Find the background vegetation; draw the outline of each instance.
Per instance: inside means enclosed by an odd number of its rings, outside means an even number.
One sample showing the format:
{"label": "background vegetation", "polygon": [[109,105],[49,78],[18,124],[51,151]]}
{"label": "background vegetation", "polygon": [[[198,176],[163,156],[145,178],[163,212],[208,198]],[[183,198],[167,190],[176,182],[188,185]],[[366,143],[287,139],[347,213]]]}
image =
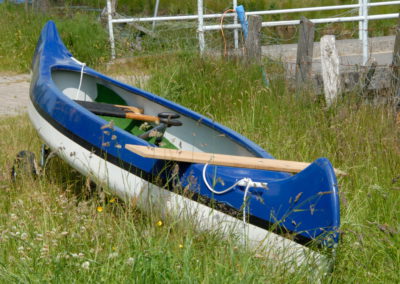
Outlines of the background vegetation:
{"label": "background vegetation", "polygon": [[[161,40],[149,40],[143,43],[144,52],[129,65],[115,65],[110,71],[126,73],[139,71],[152,75],[146,85],[146,89],[207,115],[253,140],[278,158],[309,161],[321,156],[327,156],[336,167],[348,172],[350,176],[339,179],[341,202],[342,239],[338,249],[333,272],[323,277],[322,282],[333,283],[354,282],[399,283],[400,255],[400,132],[391,100],[378,105],[356,90],[340,99],[336,105],[327,110],[322,98],[312,91],[296,95],[290,88],[279,63],[265,61],[262,68],[269,74],[270,84],[266,86],[259,66],[244,66],[234,59],[198,58],[195,45],[185,36],[181,36],[185,41],[174,41],[157,46]],[[189,223],[183,224],[171,218],[162,219],[158,214],[144,215],[133,206],[129,207],[103,191],[90,185],[90,181],[78,174],[57,158],[53,159],[42,177],[35,179],[25,176],[15,184],[11,182],[9,172],[17,152],[25,148],[37,153],[41,143],[26,116],[0,119],[1,140],[0,146],[0,282],[54,282],[58,283],[83,282],[190,282],[218,283],[239,282],[302,283],[315,281],[306,270],[300,269],[290,272],[257,254],[239,247],[233,238],[224,241],[217,232],[199,232]],[[78,59],[103,69],[108,58],[107,33],[91,12],[82,12],[50,14],[44,17],[24,12],[22,7],[0,5],[0,39],[0,71],[29,71],[29,64],[41,26],[49,18],[56,19],[64,41]],[[120,43],[120,49],[132,54],[133,50]],[[282,1],[276,4],[295,5],[296,1]],[[189,6],[181,5],[182,13],[190,13]],[[169,0],[168,10],[180,1]],[[261,6],[262,1],[248,1]],[[209,1],[210,7],[220,1]],[[151,2],[140,1],[144,6]],[[170,35],[177,31],[170,28]]]}
{"label": "background vegetation", "polygon": [[[109,61],[110,52],[105,21],[99,21],[101,11],[105,5],[105,0],[67,0],[65,1],[51,1],[52,5],[46,14],[33,12],[30,6],[26,12],[23,5],[0,4],[0,32],[2,36],[0,40],[0,71],[28,72],[33,51],[40,31],[45,22],[50,19],[56,22],[65,43],[75,56],[85,63],[94,67],[100,67]],[[180,22],[157,22],[154,38],[129,25],[114,25],[118,57],[127,57],[158,54],[162,52],[172,52],[179,50],[194,52],[198,51],[197,28],[196,21]],[[239,2],[249,11],[254,10],[292,8],[322,5],[319,1],[292,1],[288,0],[280,1],[275,0],[267,1],[244,0]],[[316,26],[316,40],[326,34],[335,34],[337,39],[358,38],[358,22],[353,22],[335,24],[320,24]],[[292,26],[263,29],[261,39],[263,44],[269,44],[292,43],[297,42],[297,26]],[[153,12],[155,1],[135,0],[119,0],[117,10],[120,14],[140,16],[151,16]],[[159,15],[197,14],[197,1],[168,0],[160,2]],[[286,14],[263,16],[264,20],[276,20],[297,19],[302,15],[312,18],[340,16],[353,16],[358,15],[358,10],[354,9],[350,11],[340,10],[318,12]],[[369,21],[369,36],[375,36],[389,35],[395,33],[396,20]],[[231,1],[220,0],[216,1],[206,0],[204,5],[206,12],[214,13],[220,13],[231,7]],[[207,48],[220,51],[223,47],[220,31],[206,32]],[[392,13],[393,7],[385,7],[370,8],[370,14],[383,13]],[[326,5],[359,3],[358,1],[331,0],[322,3]],[[233,46],[232,31],[225,31],[225,37],[229,48]],[[220,19],[206,21],[213,24],[220,24]],[[151,30],[151,23],[141,23],[144,27]]]}
{"label": "background vegetation", "polygon": [[30,11],[26,12],[23,6],[0,4],[0,71],[25,72],[29,71],[34,50],[41,30],[45,23],[51,19],[55,21],[64,42],[73,54],[89,65],[96,66],[103,64],[109,60],[109,51],[108,34],[97,20],[96,14],[90,13],[76,13],[60,17],[56,10],[53,14],[46,15],[39,13],[35,13]]}

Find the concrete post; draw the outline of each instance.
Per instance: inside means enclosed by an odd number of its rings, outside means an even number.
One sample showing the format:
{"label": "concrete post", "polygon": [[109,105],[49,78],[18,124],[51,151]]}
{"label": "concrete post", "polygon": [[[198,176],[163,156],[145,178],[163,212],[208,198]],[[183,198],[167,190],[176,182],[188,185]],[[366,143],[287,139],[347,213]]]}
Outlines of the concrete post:
{"label": "concrete post", "polygon": [[198,29],[199,47],[201,56],[204,53],[205,45],[204,30],[203,25],[204,27],[203,8],[203,0],[199,0],[197,1],[198,7]]}
{"label": "concrete post", "polygon": [[[239,48],[239,43],[238,45],[239,37],[238,29],[234,29],[234,48],[237,49]],[[237,4],[237,0],[233,0],[233,9],[236,11]],[[236,12],[235,12],[234,20],[234,24],[238,24],[238,20]]]}
{"label": "concrete post", "polygon": [[[154,11],[154,18],[157,17],[158,13],[159,5],[159,1],[161,0],[156,0],[156,3]],[[152,31],[154,32],[156,24],[156,20],[153,20],[152,27]]]}
{"label": "concrete post", "polygon": [[113,60],[116,58],[115,45],[113,30],[112,15],[111,0],[107,0],[107,11],[108,23],[109,33],[109,37],[111,48],[111,59]]}
{"label": "concrete post", "polygon": [[363,53],[363,58],[362,63],[365,67],[366,66],[369,58],[369,54],[368,37],[368,1],[370,0],[363,0],[363,15],[364,19],[362,23],[363,23],[363,35],[362,39]]}

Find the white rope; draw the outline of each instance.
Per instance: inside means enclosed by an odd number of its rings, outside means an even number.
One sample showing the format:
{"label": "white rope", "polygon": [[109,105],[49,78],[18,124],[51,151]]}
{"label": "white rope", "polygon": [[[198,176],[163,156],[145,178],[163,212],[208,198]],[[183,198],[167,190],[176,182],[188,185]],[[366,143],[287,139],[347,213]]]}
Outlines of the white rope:
{"label": "white rope", "polygon": [[221,191],[217,191],[210,186],[207,180],[206,175],[206,169],[208,166],[208,164],[204,164],[203,170],[202,174],[203,180],[207,188],[213,193],[219,195],[226,193],[233,189],[236,185],[242,186],[246,186],[244,193],[243,202],[243,221],[245,226],[246,224],[246,201],[248,193],[250,187],[260,187],[260,186],[265,188],[267,185],[267,183],[253,182],[254,181],[250,178],[243,178],[236,182],[231,186]]}
{"label": "white rope", "polygon": [[[83,75],[84,67],[87,65],[84,63],[80,62],[80,63],[82,66],[80,74],[80,79],[79,84],[75,98],[75,100],[77,100],[79,96],[80,91],[83,79]],[[86,102],[86,92],[85,95],[84,99]]]}
{"label": "white rope", "polygon": [[242,179],[238,181],[230,187],[226,189],[221,191],[217,191],[212,188],[209,184],[206,178],[206,169],[208,166],[208,164],[205,164],[203,168],[203,179],[206,186],[209,190],[215,194],[220,195],[230,191],[231,190],[240,183],[244,181],[247,178]]}
{"label": "white rope", "polygon": [[247,195],[250,187],[253,183],[251,179],[250,178],[246,178],[242,180],[246,180],[247,184],[245,190],[243,200],[243,220],[245,226],[246,224],[246,207]]}

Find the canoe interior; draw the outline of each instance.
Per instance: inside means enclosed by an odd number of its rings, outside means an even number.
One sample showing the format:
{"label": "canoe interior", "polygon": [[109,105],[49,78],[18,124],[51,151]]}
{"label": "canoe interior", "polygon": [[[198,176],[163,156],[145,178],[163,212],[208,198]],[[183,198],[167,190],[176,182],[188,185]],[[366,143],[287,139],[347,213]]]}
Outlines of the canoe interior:
{"label": "canoe interior", "polygon": [[[74,100],[81,100],[139,107],[144,109],[144,114],[156,116],[161,112],[178,112],[149,99],[144,96],[116,85],[106,80],[85,74],[84,74],[80,90],[78,90],[80,79],[80,73],[73,71],[56,69],[52,71],[52,77],[53,81],[63,94]],[[178,119],[184,124],[181,126],[174,126],[167,128],[162,142],[160,146],[173,149],[181,149],[189,151],[206,152],[233,155],[255,157],[256,155],[245,147],[228,137],[223,133],[192,118],[179,113],[182,116]],[[100,117],[107,121],[112,121],[120,128],[136,136],[143,133],[143,121],[138,121],[129,119],[103,116]],[[154,144],[155,137],[149,140],[149,142]]]}

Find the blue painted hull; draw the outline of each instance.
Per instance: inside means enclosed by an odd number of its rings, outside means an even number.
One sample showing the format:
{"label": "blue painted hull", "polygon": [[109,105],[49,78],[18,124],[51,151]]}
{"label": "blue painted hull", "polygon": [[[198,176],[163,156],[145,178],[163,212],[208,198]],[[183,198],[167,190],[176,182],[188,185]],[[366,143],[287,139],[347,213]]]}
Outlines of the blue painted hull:
{"label": "blue painted hull", "polygon": [[[171,184],[171,174],[177,168],[164,161],[154,159],[144,158],[125,149],[124,144],[148,145],[155,146],[117,127],[112,131],[118,139],[114,140],[111,135],[105,136],[102,128],[107,122],[77,104],[63,93],[53,81],[52,72],[59,70],[79,74],[82,66],[75,61],[60,39],[53,22],[48,22],[41,33],[33,60],[33,73],[30,96],[34,108],[44,119],[61,133],[96,155],[150,182],[157,176],[166,184],[165,188],[188,196],[188,190],[192,199],[237,218],[242,218],[245,187],[237,186],[225,194],[215,195],[206,186],[202,176],[204,165],[198,164],[180,163],[173,182],[175,186]],[[250,178],[254,181],[267,183],[269,188],[250,188],[247,196],[246,207],[247,222],[266,230],[272,230],[302,244],[315,244],[325,246],[331,246],[339,242],[338,230],[340,223],[338,187],[332,166],[326,158],[320,158],[303,171],[295,175],[279,172],[218,166],[208,166],[206,177],[210,184],[214,178],[223,180],[224,184],[217,184],[214,190],[222,190],[243,178]],[[272,158],[270,154],[251,141],[229,129],[197,113],[155,95],[113,80],[89,68],[85,68],[85,76],[92,77],[122,89],[134,95],[196,121],[228,138],[240,148],[257,157]],[[177,184],[186,191],[177,190]]]}

